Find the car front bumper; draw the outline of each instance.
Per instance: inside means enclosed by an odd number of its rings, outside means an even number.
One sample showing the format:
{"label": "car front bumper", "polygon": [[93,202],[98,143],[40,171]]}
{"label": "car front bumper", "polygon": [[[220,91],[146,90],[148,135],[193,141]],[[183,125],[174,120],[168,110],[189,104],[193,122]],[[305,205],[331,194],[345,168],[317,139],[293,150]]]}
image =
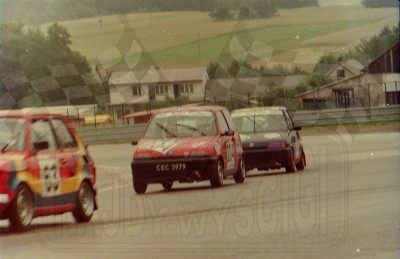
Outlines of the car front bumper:
{"label": "car front bumper", "polygon": [[171,181],[187,182],[202,181],[207,180],[213,177],[217,170],[218,162],[218,157],[192,157],[190,158],[179,158],[157,159],[147,159],[133,160],[131,164],[132,174],[133,181],[141,181],[149,183],[159,183]]}

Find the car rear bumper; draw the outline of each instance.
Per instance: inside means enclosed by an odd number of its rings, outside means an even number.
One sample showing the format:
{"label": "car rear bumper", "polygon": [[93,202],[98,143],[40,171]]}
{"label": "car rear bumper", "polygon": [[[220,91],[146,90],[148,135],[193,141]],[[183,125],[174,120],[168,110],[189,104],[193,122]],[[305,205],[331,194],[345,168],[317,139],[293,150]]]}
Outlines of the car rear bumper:
{"label": "car rear bumper", "polygon": [[283,149],[243,149],[243,155],[247,171],[256,168],[260,170],[278,169],[284,167],[290,159],[292,150],[290,147]]}
{"label": "car rear bumper", "polygon": [[131,162],[132,175],[133,181],[141,181],[149,183],[160,183],[168,181],[173,181],[188,182],[201,181],[210,179],[217,170],[218,161],[218,157],[197,157],[195,158],[184,158],[162,159],[140,160],[135,160]]}

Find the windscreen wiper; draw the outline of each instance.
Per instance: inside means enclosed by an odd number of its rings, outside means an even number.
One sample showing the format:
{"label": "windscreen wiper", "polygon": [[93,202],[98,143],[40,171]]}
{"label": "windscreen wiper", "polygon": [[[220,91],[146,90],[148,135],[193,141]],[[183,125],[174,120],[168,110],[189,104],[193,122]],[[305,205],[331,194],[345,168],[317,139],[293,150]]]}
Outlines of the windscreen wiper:
{"label": "windscreen wiper", "polygon": [[178,136],[171,131],[162,125],[158,123],[155,124],[170,135],[174,137],[176,137]]}
{"label": "windscreen wiper", "polygon": [[177,124],[177,126],[179,126],[184,127],[193,131],[199,132],[202,136],[206,136],[206,134],[198,129],[194,127],[184,124]]}

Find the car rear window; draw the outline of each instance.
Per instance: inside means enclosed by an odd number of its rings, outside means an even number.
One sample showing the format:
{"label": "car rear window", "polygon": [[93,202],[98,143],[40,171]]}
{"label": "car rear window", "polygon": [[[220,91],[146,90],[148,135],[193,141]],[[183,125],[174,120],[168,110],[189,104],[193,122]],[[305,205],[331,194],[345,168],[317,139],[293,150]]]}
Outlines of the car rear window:
{"label": "car rear window", "polygon": [[0,151],[21,151],[25,149],[25,145],[26,125],[25,119],[19,118],[14,118],[4,117],[0,119]]}
{"label": "car rear window", "polygon": [[285,120],[282,114],[271,114],[259,113],[249,114],[241,113],[243,114],[233,116],[233,120],[239,133],[263,132],[277,131],[286,130],[287,128]]}

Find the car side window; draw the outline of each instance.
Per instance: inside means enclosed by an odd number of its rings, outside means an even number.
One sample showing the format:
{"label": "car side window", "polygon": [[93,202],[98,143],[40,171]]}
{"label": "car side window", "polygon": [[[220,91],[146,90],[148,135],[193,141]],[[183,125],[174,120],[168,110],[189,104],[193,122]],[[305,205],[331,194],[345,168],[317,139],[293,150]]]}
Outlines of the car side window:
{"label": "car side window", "polygon": [[235,123],[233,121],[228,111],[227,110],[223,110],[223,114],[227,122],[229,127],[232,131],[236,131]]}
{"label": "car side window", "polygon": [[36,151],[34,145],[34,143],[41,142],[47,142],[50,150],[56,150],[57,147],[55,138],[49,121],[40,119],[41,120],[34,120],[31,125],[31,146],[33,151]]}
{"label": "car side window", "polygon": [[217,114],[218,119],[220,127],[222,133],[228,132],[229,130],[229,128],[225,118],[221,111],[218,111]]}
{"label": "car side window", "polygon": [[77,147],[77,143],[76,143],[75,139],[66,125],[61,119],[53,119],[52,122],[59,146],[61,148],[73,148]]}
{"label": "car side window", "polygon": [[288,111],[283,111],[283,114],[289,129],[294,129],[294,126],[292,121],[291,118],[287,112]]}

